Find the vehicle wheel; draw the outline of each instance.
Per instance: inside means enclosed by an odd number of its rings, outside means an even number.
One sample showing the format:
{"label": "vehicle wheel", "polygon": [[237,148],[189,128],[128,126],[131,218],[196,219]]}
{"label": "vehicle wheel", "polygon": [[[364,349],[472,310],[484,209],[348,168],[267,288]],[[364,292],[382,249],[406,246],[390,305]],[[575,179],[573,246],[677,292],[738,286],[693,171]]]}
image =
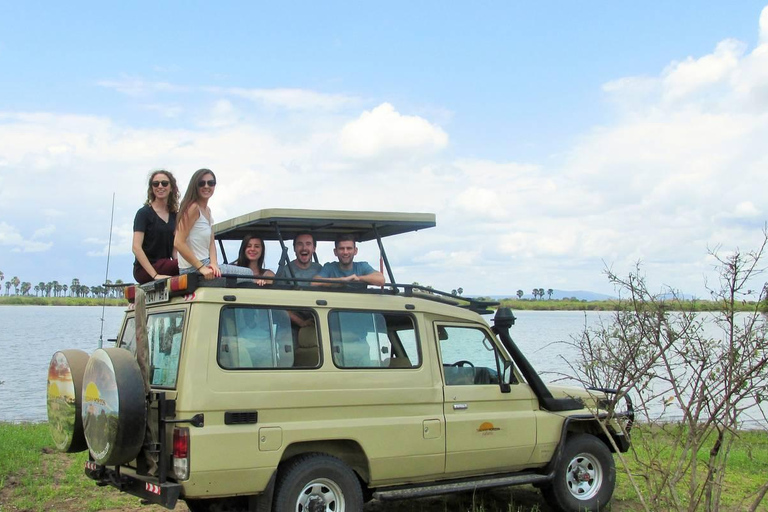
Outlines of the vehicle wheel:
{"label": "vehicle wheel", "polygon": [[147,411],[143,379],[138,365],[133,355],[127,350],[120,348],[105,348],[96,350],[91,356],[85,369],[82,384],[83,396],[82,415],[85,437],[93,459],[98,463],[104,465],[120,465],[135,459],[142,446],[146,429]]}
{"label": "vehicle wheel", "polygon": [[363,506],[363,497],[361,487],[356,475],[347,465],[335,457],[318,454],[308,454],[294,459],[281,470],[278,477],[273,512],[360,512]]}
{"label": "vehicle wheel", "polygon": [[89,357],[87,353],[81,350],[71,349],[56,352],[52,357],[48,371],[47,394],[47,412],[50,431],[55,445],[58,450],[70,453],[83,451],[87,449],[81,414],[82,398],[82,379]]}
{"label": "vehicle wheel", "polygon": [[576,434],[569,437],[561,454],[553,481],[542,490],[545,499],[553,509],[567,512],[574,512],[607,510],[615,485],[615,464],[611,453],[602,441],[590,434]]}
{"label": "vehicle wheel", "polygon": [[247,497],[238,497],[240,498],[220,499],[190,499],[184,501],[191,512],[251,512]]}

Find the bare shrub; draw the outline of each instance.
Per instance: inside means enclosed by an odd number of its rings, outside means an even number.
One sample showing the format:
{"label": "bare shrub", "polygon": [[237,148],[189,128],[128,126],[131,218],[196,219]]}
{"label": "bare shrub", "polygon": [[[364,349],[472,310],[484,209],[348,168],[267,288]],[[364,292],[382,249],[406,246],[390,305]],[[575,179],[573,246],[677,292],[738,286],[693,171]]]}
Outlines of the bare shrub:
{"label": "bare shrub", "polygon": [[[570,364],[580,382],[623,391],[614,399],[617,407],[624,393],[629,393],[635,403],[636,427],[632,432],[632,449],[627,455],[633,472],[627,471],[647,510],[720,510],[728,459],[733,444],[745,422],[766,422],[764,403],[768,389],[768,347],[766,319],[759,309],[765,304],[768,286],[760,285],[759,297],[749,313],[736,313],[736,305],[744,303],[753,292],[748,288],[764,270],[760,267],[768,241],[768,234],[764,229],[762,245],[755,251],[745,252],[737,250],[725,255],[718,249],[710,251],[719,277],[715,287],[707,287],[718,309],[713,313],[698,313],[696,301],[685,300],[671,288],[655,294],[650,292],[639,263],[627,277],[620,277],[609,269],[605,272],[620,294],[620,309],[594,327],[586,327],[580,338],[573,341],[579,357]],[[741,497],[740,509],[756,510],[768,490],[767,482],[749,496]]]}

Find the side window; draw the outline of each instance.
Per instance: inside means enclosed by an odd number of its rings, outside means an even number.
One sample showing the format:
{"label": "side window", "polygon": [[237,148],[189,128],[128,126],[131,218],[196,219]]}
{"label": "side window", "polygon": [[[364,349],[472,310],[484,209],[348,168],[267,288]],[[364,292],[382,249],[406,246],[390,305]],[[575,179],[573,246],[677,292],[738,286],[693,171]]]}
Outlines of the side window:
{"label": "side window", "polygon": [[319,339],[313,313],[309,310],[245,307],[226,307],[221,310],[217,359],[221,367],[228,369],[313,368],[318,366],[320,361]]}
{"label": "side window", "polygon": [[[179,311],[150,314],[147,318],[147,332],[148,336],[151,374],[150,381],[153,386],[172,388],[176,386],[183,325],[184,313]],[[118,342],[117,347],[129,350],[132,354],[136,355],[136,341],[135,318],[129,318]]]}
{"label": "side window", "polygon": [[476,385],[499,384],[499,373],[504,371],[505,361],[497,351],[493,342],[485,330],[477,328],[437,325],[437,333],[443,364],[446,385]]}
{"label": "side window", "polygon": [[421,353],[413,319],[410,315],[398,313],[351,311],[332,311],[329,317],[333,363],[340,368],[412,368],[421,366]]}

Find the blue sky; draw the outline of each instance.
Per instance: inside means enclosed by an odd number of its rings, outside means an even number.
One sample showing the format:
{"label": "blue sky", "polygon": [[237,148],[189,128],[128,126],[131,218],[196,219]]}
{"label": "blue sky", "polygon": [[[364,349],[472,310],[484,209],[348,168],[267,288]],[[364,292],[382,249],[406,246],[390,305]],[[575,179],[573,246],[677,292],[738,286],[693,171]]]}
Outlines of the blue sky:
{"label": "blue sky", "polygon": [[[97,283],[103,280],[112,191],[117,194],[110,279],[130,280],[132,218],[145,193],[147,172],[168,167],[184,185],[195,168],[211,167],[221,183],[211,205],[218,221],[259,208],[286,207],[424,211],[437,213],[438,228],[388,243],[398,281],[417,281],[448,289],[460,286],[469,294],[502,294],[536,287],[613,292],[602,273],[606,263],[621,272],[642,260],[651,281],[701,295],[712,264],[707,247],[755,248],[768,215],[765,204],[768,122],[768,16],[764,2],[671,2],[655,5],[495,2],[389,2],[378,5],[330,3],[164,2],[98,6],[92,3],[38,4],[0,1],[0,271],[23,280]],[[375,249],[363,246],[360,257],[375,261]],[[268,246],[268,262],[274,269],[277,252]]]}

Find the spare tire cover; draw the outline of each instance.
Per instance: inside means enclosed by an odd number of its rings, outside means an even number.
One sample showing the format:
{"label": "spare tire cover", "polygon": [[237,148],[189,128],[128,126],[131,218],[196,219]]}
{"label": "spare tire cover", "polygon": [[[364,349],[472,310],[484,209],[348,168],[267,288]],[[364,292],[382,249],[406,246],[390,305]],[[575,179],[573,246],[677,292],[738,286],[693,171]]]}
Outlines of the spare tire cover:
{"label": "spare tire cover", "polygon": [[135,459],[142,446],[147,418],[147,413],[143,382],[138,364],[130,352],[121,348],[106,348],[96,350],[90,358],[86,367],[82,385],[83,395],[82,416],[86,441],[93,458],[97,463],[104,465],[120,465]]}
{"label": "spare tire cover", "polygon": [[47,393],[47,406],[48,422],[52,438],[57,449],[63,451],[72,453],[86,450],[87,446],[84,434],[81,414],[82,394],[82,379],[89,357],[87,353],[81,350],[72,349],[55,352],[52,358],[48,370]]}

